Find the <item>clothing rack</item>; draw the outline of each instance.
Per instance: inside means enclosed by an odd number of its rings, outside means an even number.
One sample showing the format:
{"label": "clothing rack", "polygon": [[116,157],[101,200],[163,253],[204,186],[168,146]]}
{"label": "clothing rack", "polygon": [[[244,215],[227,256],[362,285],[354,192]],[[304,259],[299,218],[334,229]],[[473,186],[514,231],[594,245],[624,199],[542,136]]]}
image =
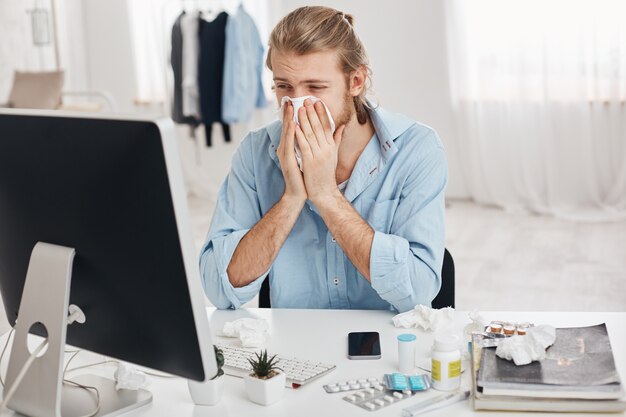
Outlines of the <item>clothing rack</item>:
{"label": "clothing rack", "polygon": [[[164,73],[164,79],[166,83],[165,93],[166,97],[165,102],[165,111],[168,115],[172,113],[172,101],[173,103],[172,89],[168,87],[174,84],[173,76],[170,70],[170,58],[171,34],[169,30],[173,21],[168,21],[173,17],[177,16],[184,11],[193,10],[197,10],[202,11],[202,8],[211,11],[223,8],[224,0],[168,0],[161,7],[160,19],[163,30],[163,39],[161,43],[163,51],[164,62],[162,66]],[[195,147],[195,158],[197,167],[202,165],[202,152],[204,145],[201,138],[195,134],[195,129],[190,129],[190,135],[194,141]]]}
{"label": "clothing rack", "polygon": [[[232,16],[236,15],[241,8],[255,10],[256,3],[249,4],[242,0],[167,0],[161,5],[159,19],[162,30],[162,35],[161,46],[163,59],[162,70],[164,74],[163,79],[166,85],[165,92],[165,104],[164,108],[167,114],[172,114],[173,92],[174,79],[170,63],[171,33],[170,29],[177,17],[183,12],[196,11],[200,11],[200,18],[205,20],[210,21],[219,16],[223,11]],[[195,130],[191,128],[190,134],[195,146],[195,156],[196,166],[202,166],[202,156],[205,148],[202,135],[195,135]],[[253,122],[251,118],[248,122],[249,126],[249,131],[253,126]],[[206,129],[208,125],[201,123]],[[258,19],[253,18],[254,22]]]}

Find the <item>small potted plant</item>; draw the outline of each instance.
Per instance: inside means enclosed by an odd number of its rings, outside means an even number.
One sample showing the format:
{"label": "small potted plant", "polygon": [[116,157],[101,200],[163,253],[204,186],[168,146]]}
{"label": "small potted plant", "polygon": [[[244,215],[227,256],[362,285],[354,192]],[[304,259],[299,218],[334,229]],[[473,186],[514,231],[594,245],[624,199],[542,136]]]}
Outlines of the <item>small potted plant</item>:
{"label": "small potted plant", "polygon": [[188,380],[188,385],[191,396],[196,405],[214,405],[218,404],[222,396],[223,390],[223,380],[222,375],[224,375],[223,367],[224,365],[224,356],[222,350],[214,345],[214,349],[218,371],[214,377],[201,382]]}
{"label": "small potted plant", "polygon": [[283,397],[286,378],[285,373],[279,370],[276,366],[278,362],[275,355],[268,359],[267,349],[259,353],[255,353],[256,358],[248,359],[253,372],[243,377],[248,397],[253,402],[263,405],[269,405],[278,401]]}

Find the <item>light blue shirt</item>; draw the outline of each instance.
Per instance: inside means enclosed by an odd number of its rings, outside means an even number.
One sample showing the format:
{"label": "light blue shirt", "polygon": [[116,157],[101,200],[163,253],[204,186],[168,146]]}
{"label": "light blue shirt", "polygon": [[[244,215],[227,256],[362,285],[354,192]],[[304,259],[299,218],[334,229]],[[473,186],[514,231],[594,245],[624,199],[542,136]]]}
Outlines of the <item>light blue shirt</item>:
{"label": "light blue shirt", "polygon": [[343,195],[375,231],[370,257],[371,284],[359,273],[333,238],[314,205],[308,199],[291,232],[268,271],[245,287],[234,288],[229,281],[227,267],[240,240],[279,200],[284,190],[284,181],[276,151],[281,138],[282,123],[278,120],[261,129],[249,133],[240,145],[232,161],[232,168],[221,188],[207,240],[201,252],[200,265],[204,289],[211,302],[219,308],[237,308],[249,301],[259,292],[264,279],[270,279],[272,308],[384,309],[404,312],[420,304],[429,305],[440,289],[444,246],[444,192],[447,181],[447,164],[442,143],[433,129],[378,107],[369,111],[376,131],[358,159]]}
{"label": "light blue shirt", "polygon": [[229,124],[245,122],[249,120],[255,107],[265,107],[266,100],[262,83],[262,76],[264,49],[258,30],[252,17],[240,5],[236,13],[228,18],[225,31],[225,44],[224,67],[222,90],[222,121]]}

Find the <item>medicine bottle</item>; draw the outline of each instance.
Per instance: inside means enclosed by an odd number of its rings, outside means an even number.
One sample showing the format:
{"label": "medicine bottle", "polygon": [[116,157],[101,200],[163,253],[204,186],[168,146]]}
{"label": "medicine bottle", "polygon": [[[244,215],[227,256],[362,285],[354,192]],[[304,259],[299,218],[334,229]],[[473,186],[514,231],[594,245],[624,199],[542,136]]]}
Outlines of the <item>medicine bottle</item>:
{"label": "medicine bottle", "polygon": [[451,335],[439,336],[435,338],[432,360],[432,387],[441,391],[450,391],[459,389],[461,380],[461,356],[459,348],[459,341],[457,336]]}
{"label": "medicine bottle", "polygon": [[416,336],[413,334],[402,334],[397,336],[398,344],[398,369],[402,374],[407,375],[412,375],[414,370],[415,356]]}

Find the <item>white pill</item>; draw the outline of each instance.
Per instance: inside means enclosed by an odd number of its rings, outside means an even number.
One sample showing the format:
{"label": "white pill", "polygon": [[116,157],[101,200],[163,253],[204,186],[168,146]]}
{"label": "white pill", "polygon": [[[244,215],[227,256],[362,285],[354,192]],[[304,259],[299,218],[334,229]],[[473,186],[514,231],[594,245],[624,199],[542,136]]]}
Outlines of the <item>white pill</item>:
{"label": "white pill", "polygon": [[373,387],[375,388],[373,389],[379,390],[377,391],[381,391],[385,388],[381,385],[377,385]]}
{"label": "white pill", "polygon": [[327,385],[329,388],[335,387],[339,384],[336,383],[331,384]]}
{"label": "white pill", "polygon": [[380,406],[383,406],[385,404],[383,400],[379,399],[375,399],[377,400],[374,400],[374,403]]}
{"label": "white pill", "polygon": [[374,394],[375,390],[371,388],[367,389],[364,391],[371,395]]}
{"label": "white pill", "polygon": [[371,386],[370,382],[364,382],[360,384],[362,385],[361,386],[364,388],[369,388]]}
{"label": "white pill", "polygon": [[394,402],[394,398],[388,395],[387,395],[383,397],[384,400],[390,403]]}
{"label": "white pill", "polygon": [[346,391],[350,390],[350,386],[348,385],[341,385],[340,388],[342,391]]}
{"label": "white pill", "polygon": [[358,399],[353,395],[348,395],[350,396],[346,396],[345,399],[351,402],[354,402]]}
{"label": "white pill", "polygon": [[367,382],[367,380],[365,379],[359,379],[358,382],[362,384]]}
{"label": "white pill", "polygon": [[369,402],[363,405],[365,406],[365,407],[371,410],[374,410],[376,407],[373,403]]}
{"label": "white pill", "polygon": [[349,382],[348,380],[348,384],[354,384],[358,381],[354,380],[350,380]]}
{"label": "white pill", "polygon": [[363,392],[358,392],[354,394],[356,396],[362,399],[367,395]]}
{"label": "white pill", "polygon": [[402,399],[403,397],[402,393],[398,392],[394,392],[393,395],[395,397],[399,399]]}
{"label": "white pill", "polygon": [[340,391],[340,388],[337,386],[333,386],[335,387],[330,387],[330,391],[335,393]]}

